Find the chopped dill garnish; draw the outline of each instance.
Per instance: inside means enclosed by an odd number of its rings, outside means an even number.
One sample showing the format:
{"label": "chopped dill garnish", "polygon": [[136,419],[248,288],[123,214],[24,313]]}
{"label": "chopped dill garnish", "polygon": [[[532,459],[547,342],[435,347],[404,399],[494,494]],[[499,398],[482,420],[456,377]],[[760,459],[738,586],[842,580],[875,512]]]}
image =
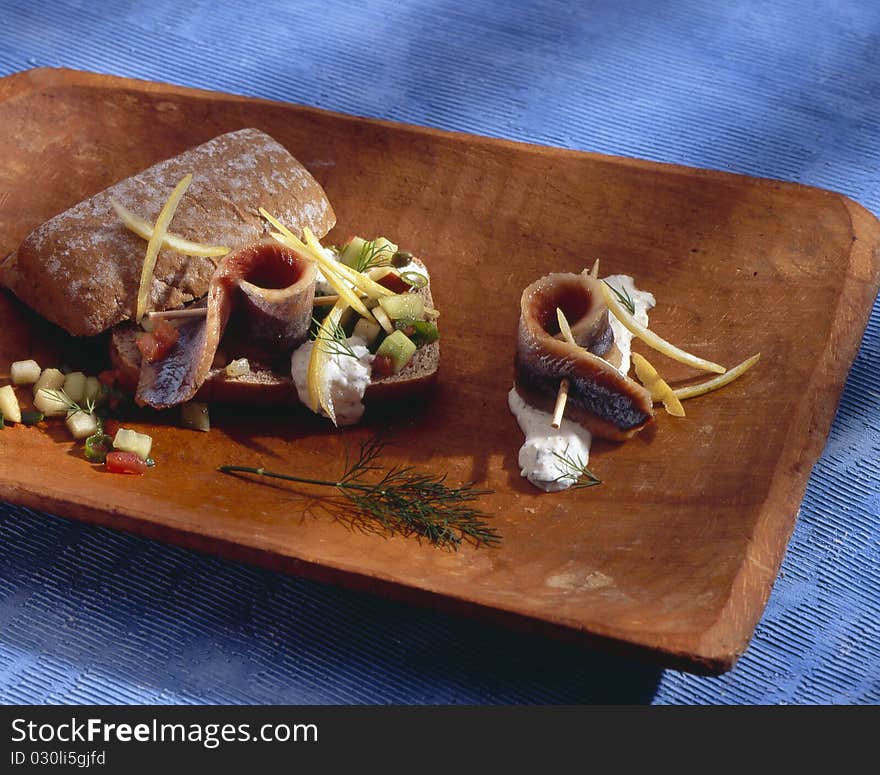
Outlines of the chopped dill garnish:
{"label": "chopped dill garnish", "polygon": [[374,267],[383,266],[387,266],[391,264],[391,253],[386,244],[377,244],[378,240],[373,240],[364,242],[356,260],[354,268],[359,272],[363,273]]}
{"label": "chopped dill garnish", "polygon": [[62,403],[67,407],[70,414],[82,413],[89,414],[94,414],[96,404],[94,398],[89,398],[86,402],[85,409],[81,406],[70,397],[63,388],[55,389],[48,389],[42,388],[44,393],[53,400]]}
{"label": "chopped dill garnish", "polygon": [[347,515],[362,527],[367,523],[387,535],[398,534],[426,541],[433,546],[456,550],[466,541],[474,546],[499,544],[501,537],[486,520],[486,516],[468,504],[483,495],[491,494],[492,490],[476,489],[471,482],[454,488],[445,484],[446,476],[422,473],[409,466],[382,467],[378,462],[385,444],[374,438],[362,443],[357,458],[351,461],[347,453],[343,474],[337,480],[321,480],[267,471],[262,468],[226,465],[217,468],[222,473],[242,472],[295,482],[335,488],[356,508],[355,513]]}
{"label": "chopped dill garnish", "polygon": [[339,323],[331,321],[328,325],[329,331],[322,333],[322,322],[313,317],[313,322],[318,328],[315,338],[316,346],[319,341],[323,352],[332,355],[346,356],[356,358],[357,360],[358,356],[354,351],[347,337],[343,328]]}
{"label": "chopped dill garnish", "polygon": [[605,284],[614,294],[621,305],[624,306],[631,315],[635,315],[635,304],[633,300],[626,289],[619,290],[603,279]]}
{"label": "chopped dill garnish", "polygon": [[586,467],[586,463],[581,456],[574,456],[568,453],[568,446],[564,453],[553,452],[559,463],[556,468],[560,475],[552,481],[557,482],[564,480],[574,480],[571,489],[578,489],[595,486],[603,482]]}

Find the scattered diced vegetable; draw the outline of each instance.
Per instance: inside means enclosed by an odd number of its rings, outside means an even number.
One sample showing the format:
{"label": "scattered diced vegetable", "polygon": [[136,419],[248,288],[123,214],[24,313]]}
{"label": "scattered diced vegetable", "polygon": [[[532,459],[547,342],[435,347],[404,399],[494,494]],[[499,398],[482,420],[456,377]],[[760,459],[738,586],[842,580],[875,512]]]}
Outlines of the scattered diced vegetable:
{"label": "scattered diced vegetable", "polygon": [[361,338],[369,349],[375,343],[382,331],[380,326],[361,317],[356,323],[351,336]]}
{"label": "scattered diced vegetable", "polygon": [[65,378],[62,388],[69,398],[74,402],[78,404],[84,400],[87,377],[82,371],[68,373]]}
{"label": "scattered diced vegetable", "polygon": [[385,311],[378,305],[373,311],[374,318],[379,323],[381,327],[386,333],[391,334],[394,330],[393,323]]}
{"label": "scattered diced vegetable", "polygon": [[148,463],[136,454],[132,452],[118,451],[106,453],[105,464],[108,471],[112,473],[133,474],[141,474],[145,473],[148,467]]}
{"label": "scattered diced vegetable", "polygon": [[435,341],[439,338],[439,333],[436,325],[428,321],[407,319],[407,318],[394,320],[394,325],[397,330],[401,331],[419,347]]}
{"label": "scattered diced vegetable", "polygon": [[75,411],[68,414],[66,421],[66,425],[74,439],[79,440],[89,437],[97,433],[99,428],[97,417],[92,413],[81,411]]}
{"label": "scattered diced vegetable", "polygon": [[408,292],[411,288],[411,284],[407,282],[394,270],[388,267],[382,267],[375,271],[373,278],[381,285],[396,294],[400,294]]}
{"label": "scattered diced vegetable", "polygon": [[408,294],[397,294],[384,297],[379,299],[379,303],[390,319],[394,320],[403,318],[419,320],[423,319],[425,315],[424,304],[421,297],[415,294]]}
{"label": "scattered diced vegetable", "polygon": [[104,463],[107,455],[111,451],[113,438],[99,429],[96,433],[85,439],[84,446],[84,455],[89,461],[99,463]]}
{"label": "scattered diced vegetable", "polygon": [[345,264],[356,269],[358,262],[358,258],[367,248],[367,241],[360,237],[354,235],[343,248],[340,254],[340,260]]}
{"label": "scattered diced vegetable", "polygon": [[152,444],[152,437],[148,435],[139,433],[130,429],[120,428],[116,433],[113,440],[113,445],[114,449],[124,452],[130,452],[135,454],[145,461],[149,456]]}
{"label": "scattered diced vegetable", "polygon": [[12,386],[6,385],[0,389],[0,410],[6,422],[21,423],[21,412],[19,402]]}
{"label": "scattered diced vegetable", "polygon": [[34,360],[24,360],[11,363],[10,374],[11,382],[15,385],[28,385],[36,383],[42,373],[39,364]]}
{"label": "scattered diced vegetable", "polygon": [[238,358],[229,363],[225,368],[226,376],[232,378],[241,376],[250,372],[250,365],[247,358]]}
{"label": "scattered diced vegetable", "polygon": [[44,415],[42,412],[34,410],[26,410],[21,412],[21,421],[23,425],[30,426],[35,425],[44,420]]}
{"label": "scattered diced vegetable", "polygon": [[35,397],[40,389],[52,390],[56,390],[63,387],[65,379],[65,374],[59,370],[54,368],[48,368],[43,370],[39,378],[34,384],[33,390]]}
{"label": "scattered diced vegetable", "polygon": [[416,351],[416,345],[401,331],[395,331],[383,340],[376,352],[377,357],[385,356],[390,357],[393,363],[393,373],[397,374],[409,363]]}
{"label": "scattered diced vegetable", "polygon": [[47,417],[55,417],[66,416],[70,408],[69,403],[68,404],[58,392],[62,388],[54,388],[52,389],[42,388],[37,391],[34,400],[34,407],[41,412]]}
{"label": "scattered diced vegetable", "polygon": [[102,386],[98,378],[90,375],[86,380],[83,396],[83,401],[87,403],[90,402],[97,403],[102,395]]}
{"label": "scattered diced vegetable", "polygon": [[191,401],[180,406],[180,423],[182,427],[205,432],[210,431],[210,423],[208,406],[207,403]]}

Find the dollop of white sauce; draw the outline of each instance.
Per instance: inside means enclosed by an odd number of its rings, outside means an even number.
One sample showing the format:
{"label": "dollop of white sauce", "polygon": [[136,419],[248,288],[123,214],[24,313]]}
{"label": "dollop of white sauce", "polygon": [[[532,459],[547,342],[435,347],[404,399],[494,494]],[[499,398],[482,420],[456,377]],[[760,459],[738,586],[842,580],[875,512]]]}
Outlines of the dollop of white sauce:
{"label": "dollop of white sauce", "polygon": [[[574,485],[578,479],[576,465],[583,469],[588,463],[592,435],[581,426],[563,417],[559,430],[551,427],[552,415],[528,405],[513,388],[508,395],[508,404],[526,438],[518,457],[521,475],[538,488],[548,492],[565,490]],[[656,305],[655,297],[650,293],[636,288],[633,278],[627,275],[613,275],[603,279],[612,287],[621,292],[625,290],[633,301],[635,319],[644,326],[648,326],[648,310]],[[631,345],[633,336],[614,315],[609,313],[609,320],[616,344],[621,354],[620,373],[627,375],[631,365]]]}
{"label": "dollop of white sauce", "polygon": [[525,442],[519,451],[518,460],[522,476],[538,488],[550,492],[568,489],[577,481],[579,473],[588,463],[592,436],[588,431],[572,421],[563,418],[559,428],[551,428],[552,414],[529,406],[514,389],[508,393],[508,404],[526,438]]}
{"label": "dollop of white sauce", "polygon": [[[325,372],[330,397],[336,416],[336,424],[340,426],[356,424],[363,415],[365,408],[362,400],[366,389],[370,383],[371,365],[374,357],[369,351],[360,337],[349,337],[348,341],[356,357],[333,353],[328,360]],[[307,381],[308,368],[314,341],[310,339],[294,351],[291,360],[291,372],[300,401],[314,412],[327,417],[322,408],[313,406],[310,402]]]}
{"label": "dollop of white sauce", "polygon": [[[632,300],[635,311],[633,318],[643,326],[648,326],[648,310],[652,309],[656,303],[655,297],[649,292],[639,290],[635,285],[633,278],[627,275],[612,275],[603,279],[607,284],[621,293],[626,291]],[[614,340],[621,354],[621,364],[618,370],[625,375],[629,373],[631,362],[631,346],[633,335],[614,315],[609,312],[609,320],[614,336]]]}

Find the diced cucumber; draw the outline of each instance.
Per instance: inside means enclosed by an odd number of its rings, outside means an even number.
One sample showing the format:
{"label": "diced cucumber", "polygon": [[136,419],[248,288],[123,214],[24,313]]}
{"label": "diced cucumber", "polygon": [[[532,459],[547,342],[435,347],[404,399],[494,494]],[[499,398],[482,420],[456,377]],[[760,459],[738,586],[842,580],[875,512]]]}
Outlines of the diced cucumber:
{"label": "diced cucumber", "polygon": [[395,331],[382,341],[376,352],[377,357],[385,356],[391,359],[393,366],[393,373],[397,374],[409,363],[416,351],[416,345],[401,331]]}
{"label": "diced cucumber", "polygon": [[33,402],[35,408],[41,412],[47,417],[52,417],[65,416],[70,409],[69,405],[51,392],[49,390],[60,390],[60,387],[51,389],[45,388],[38,389]]}
{"label": "diced cucumber", "polygon": [[365,248],[367,241],[360,237],[355,236],[344,246],[340,254],[340,260],[347,265],[351,267],[357,267],[358,260]]}
{"label": "diced cucumber", "polygon": [[421,297],[415,294],[408,293],[385,296],[379,299],[379,304],[389,317],[393,320],[407,318],[407,319],[416,320],[424,319],[424,304]]}
{"label": "diced cucumber", "polygon": [[54,368],[48,368],[43,370],[38,379],[34,384],[33,390],[35,396],[41,389],[52,390],[56,390],[63,387],[65,379],[65,374],[59,370]]}
{"label": "diced cucumber", "polygon": [[36,383],[42,373],[39,364],[34,360],[26,360],[13,362],[10,369],[10,374],[11,382],[15,385],[28,385]]}
{"label": "diced cucumber", "polygon": [[142,459],[147,460],[149,456],[152,444],[152,437],[148,435],[139,433],[130,429],[120,428],[115,435],[113,441],[113,447],[119,451],[132,452]]}
{"label": "diced cucumber", "polygon": [[74,439],[79,440],[87,438],[97,433],[99,428],[98,419],[94,414],[85,412],[71,412],[66,419],[66,425]]}
{"label": "diced cucumber", "polygon": [[0,389],[0,410],[6,422],[21,423],[21,412],[19,402],[12,386],[6,385]]}
{"label": "diced cucumber", "polygon": [[180,410],[180,423],[182,427],[205,432],[210,431],[210,423],[208,405],[205,403],[192,401],[181,405]]}
{"label": "diced cucumber", "polygon": [[87,377],[83,372],[78,371],[67,374],[62,388],[69,398],[75,403],[80,404],[83,400],[85,392]]}
{"label": "diced cucumber", "polygon": [[340,255],[340,260],[351,267],[363,271],[371,267],[390,264],[391,258],[397,251],[397,246],[385,237],[378,237],[374,240],[368,241],[360,237],[353,237],[344,247]]}
{"label": "diced cucumber", "polygon": [[368,348],[371,348],[378,338],[382,331],[380,326],[364,318],[360,318],[355,325],[352,336],[361,338],[365,343]]}
{"label": "diced cucumber", "polygon": [[83,398],[84,402],[98,402],[102,394],[102,386],[98,378],[90,375],[86,380]]}

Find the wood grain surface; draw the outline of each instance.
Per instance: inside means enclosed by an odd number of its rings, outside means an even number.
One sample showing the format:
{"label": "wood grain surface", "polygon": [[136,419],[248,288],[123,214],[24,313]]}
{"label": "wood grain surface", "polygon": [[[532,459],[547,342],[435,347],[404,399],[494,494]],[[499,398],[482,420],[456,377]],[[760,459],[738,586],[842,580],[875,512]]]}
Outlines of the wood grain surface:
{"label": "wood grain surface", "polygon": [[[0,497],[8,501],[323,580],[585,643],[637,653],[683,669],[715,673],[729,669],[746,648],[778,570],[812,466],[820,453],[880,282],[880,222],[840,194],[787,183],[441,132],[257,100],[64,70],[32,70],[0,80],[0,257],[10,253],[38,223],[130,174],[226,131],[255,125],[283,143],[325,187],[339,219],[330,241],[352,234],[388,235],[428,263],[443,331],[440,382],[428,402],[369,412],[363,426],[338,432],[303,410],[218,409],[210,435],[175,428],[173,418],[144,415],[130,425],[153,434],[157,467],[141,478],[109,475],[85,463],[63,429],[8,427],[0,432]],[[657,424],[626,444],[595,443],[590,468],[605,481],[600,487],[554,494],[539,493],[520,477],[516,458],[523,437],[507,408],[521,289],[548,271],[579,271],[599,256],[604,273],[627,273],[657,297],[651,328],[697,354],[730,366],[760,350],[760,365],[724,391],[687,402],[685,420],[658,413]],[[481,504],[505,539],[500,547],[442,551],[409,539],[364,534],[306,487],[254,483],[215,472],[220,464],[245,464],[315,477],[341,469],[344,453],[379,431],[393,442],[386,459],[493,489]],[[96,368],[103,360],[102,342],[74,342],[1,291],[0,384],[7,384],[10,361],[25,358]],[[659,356],[652,359],[672,381],[697,376]]]}

